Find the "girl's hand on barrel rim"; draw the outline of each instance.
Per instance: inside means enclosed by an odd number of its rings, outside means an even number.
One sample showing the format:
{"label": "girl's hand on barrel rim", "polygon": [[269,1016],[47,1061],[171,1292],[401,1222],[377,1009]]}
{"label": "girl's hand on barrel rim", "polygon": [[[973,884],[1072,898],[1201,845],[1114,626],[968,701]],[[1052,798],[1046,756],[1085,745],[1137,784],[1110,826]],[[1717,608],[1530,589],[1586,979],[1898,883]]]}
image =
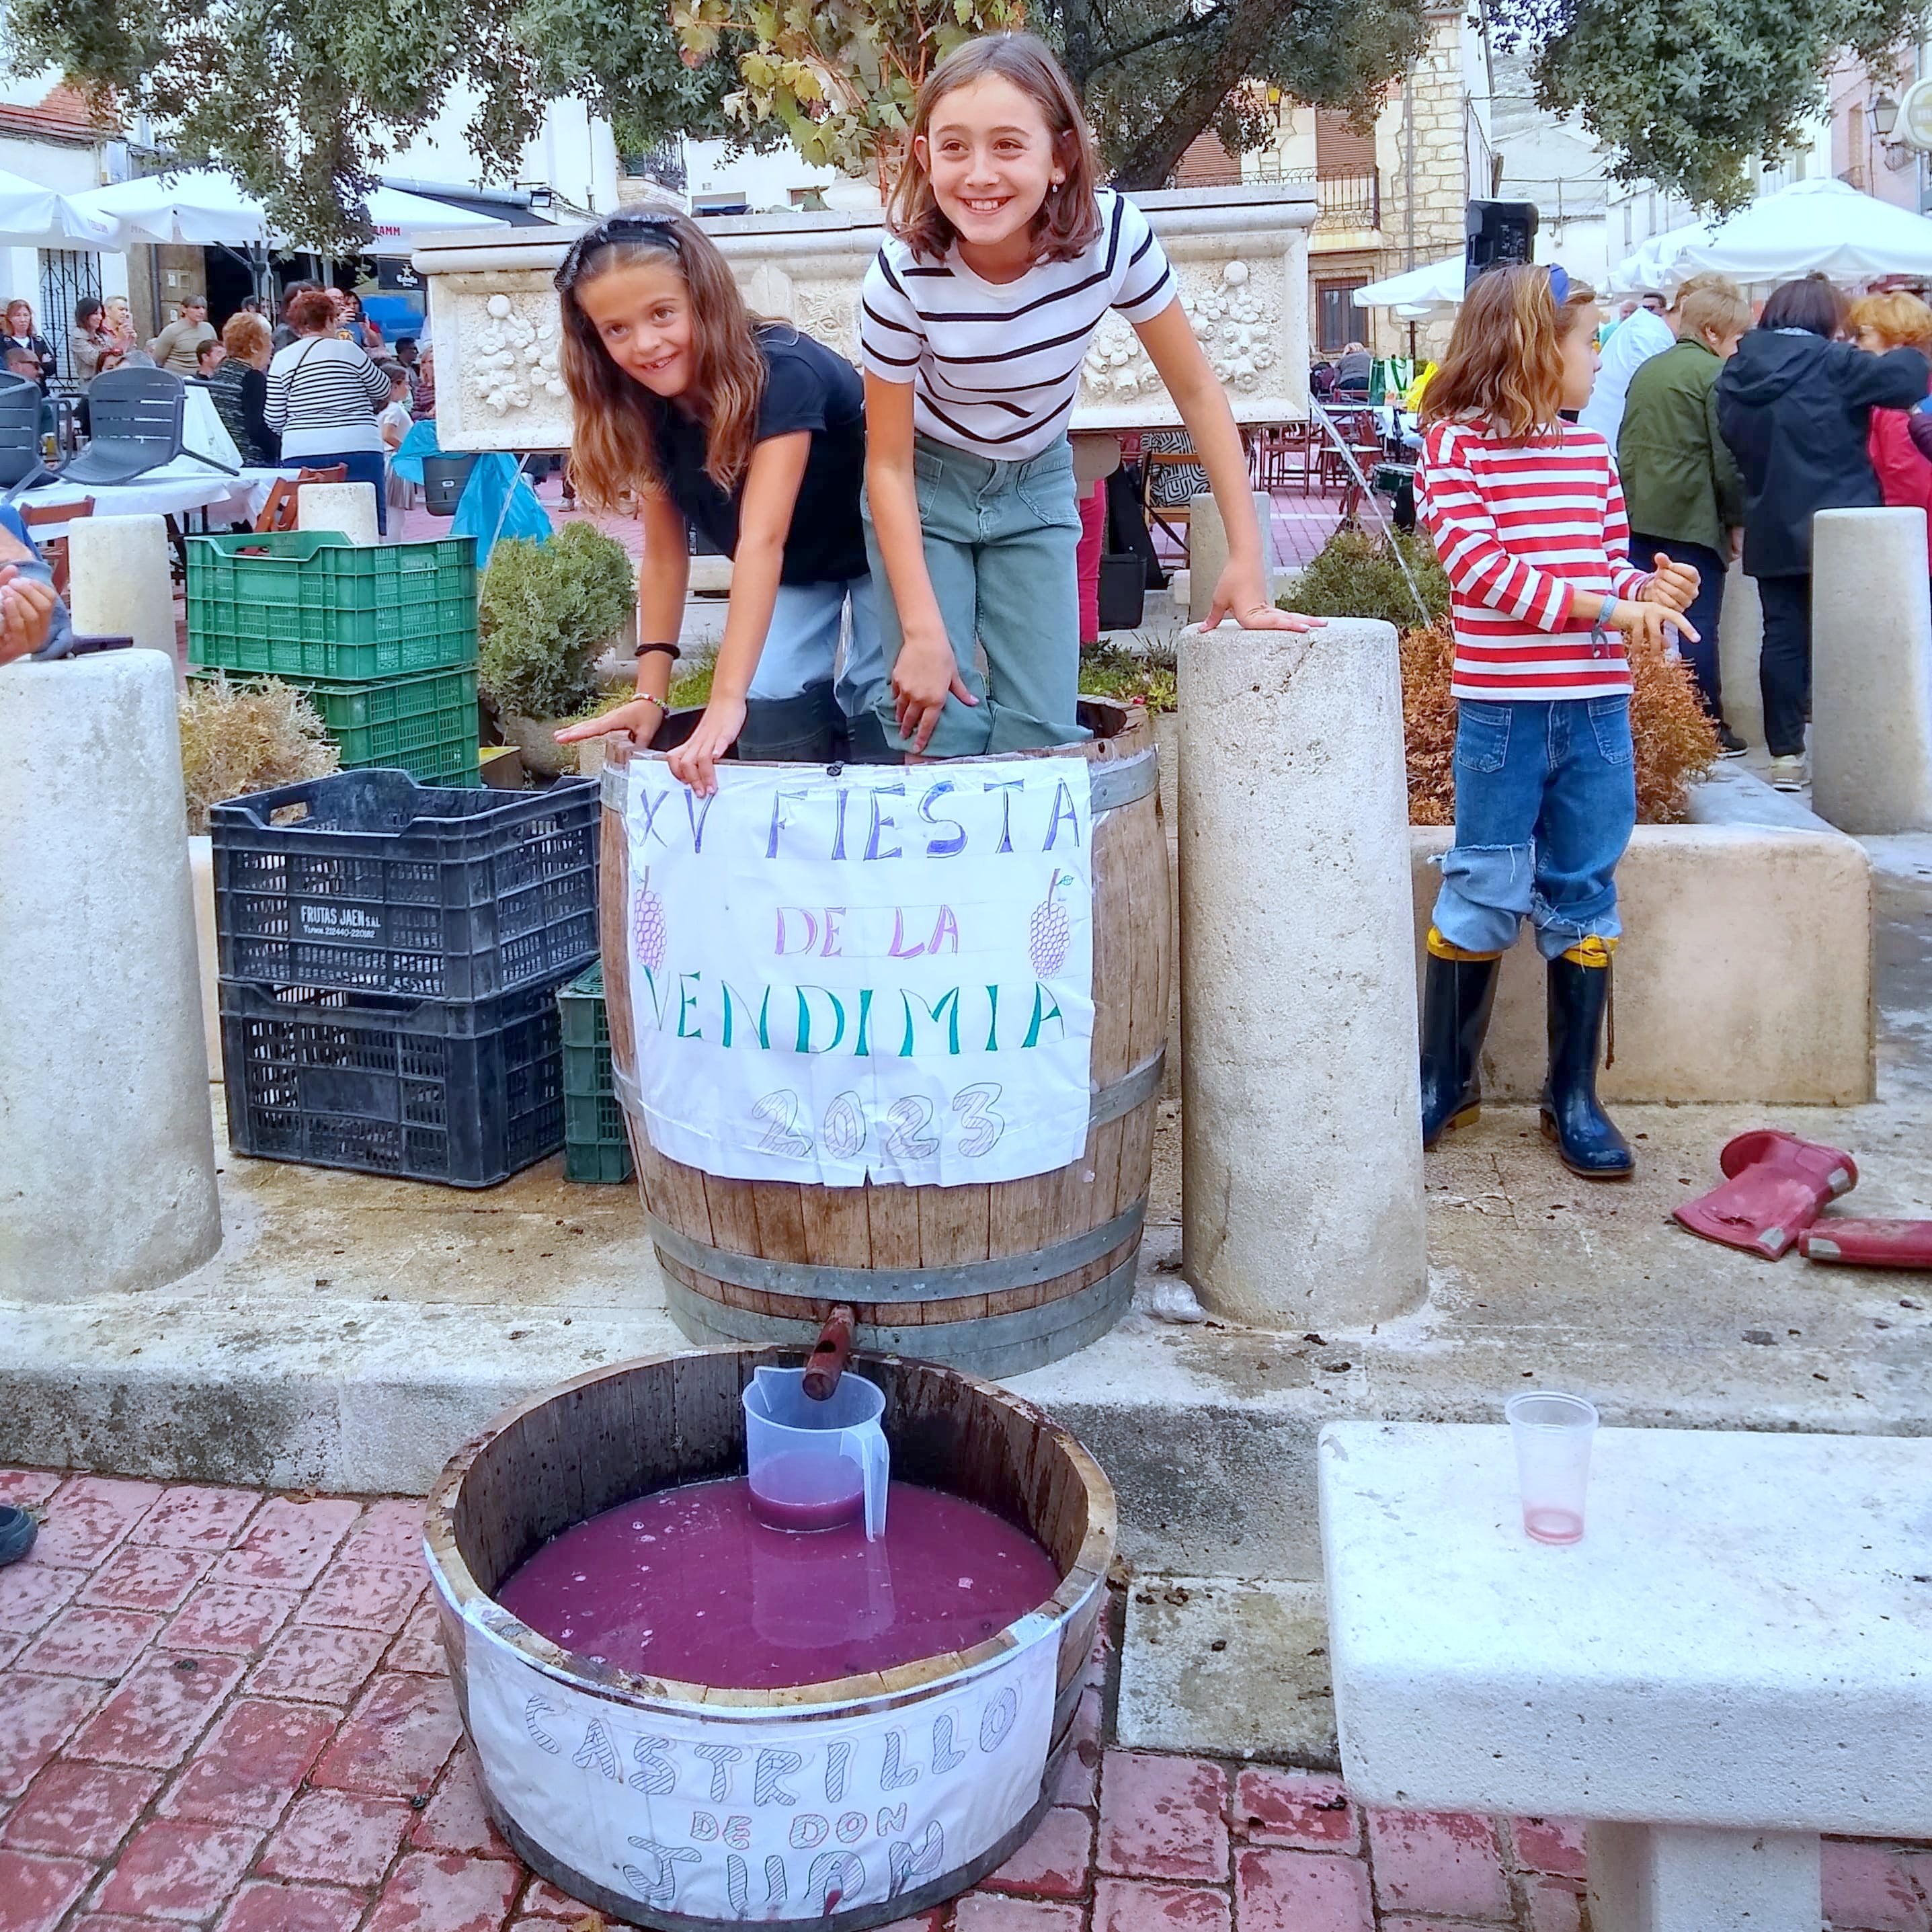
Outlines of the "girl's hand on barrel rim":
{"label": "girl's hand on barrel rim", "polygon": [[714,693],[688,740],[667,754],[666,764],[673,776],[687,785],[700,797],[709,796],[716,790],[716,764],[736,741],[743,728],[746,712],[746,700]]}
{"label": "girl's hand on barrel rim", "polygon": [[560,729],[553,734],[557,743],[567,743],[620,734],[627,734],[640,746],[648,746],[666,716],[667,707],[662,700],[641,694],[623,704],[594,717]]}

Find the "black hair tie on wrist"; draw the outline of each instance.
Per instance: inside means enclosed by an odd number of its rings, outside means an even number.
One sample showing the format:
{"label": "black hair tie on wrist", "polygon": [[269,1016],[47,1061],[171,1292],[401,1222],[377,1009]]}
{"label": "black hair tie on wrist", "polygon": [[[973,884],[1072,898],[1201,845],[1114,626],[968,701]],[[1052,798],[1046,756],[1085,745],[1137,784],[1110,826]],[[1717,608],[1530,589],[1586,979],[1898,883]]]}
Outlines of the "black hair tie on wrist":
{"label": "black hair tie on wrist", "polygon": [[640,643],[634,650],[634,657],[640,658],[649,653],[662,652],[671,659],[676,660],[681,656],[681,652],[676,644],[662,641]]}

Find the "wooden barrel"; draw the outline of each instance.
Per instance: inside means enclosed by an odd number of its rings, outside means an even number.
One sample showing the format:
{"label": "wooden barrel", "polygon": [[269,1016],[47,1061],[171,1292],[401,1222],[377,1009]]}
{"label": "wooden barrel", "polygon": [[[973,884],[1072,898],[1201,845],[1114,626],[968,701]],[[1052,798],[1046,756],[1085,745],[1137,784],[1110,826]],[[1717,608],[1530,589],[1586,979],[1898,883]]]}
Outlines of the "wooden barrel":
{"label": "wooden barrel", "polygon": [[615,1084],[626,1114],[638,1180],[674,1322],[692,1340],[809,1345],[836,1305],[855,1307],[860,1346],[946,1363],[985,1376],[1013,1375],[1068,1355],[1106,1332],[1130,1304],[1147,1200],[1172,972],[1167,852],[1157,790],[1157,755],[1145,710],[1106,700],[1082,700],[1082,718],[1095,735],[1084,744],[1016,755],[1084,759],[1092,764],[1093,994],[1090,1130],[1081,1156],[1064,1168],[1026,1179],[946,1187],[883,1185],[845,1187],[712,1177],[656,1153],[638,1112],[627,928],[630,860],[623,814],[626,758],[660,757],[675,735],[668,731],[650,752],[616,751],[605,768],[601,874],[602,953]]}
{"label": "wooden barrel", "polygon": [[[509,1409],[451,1460],[428,1501],[425,1540],[449,1666],[494,1820],[517,1853],[551,1883],[618,1920],[685,1932],[732,1924],[652,1905],[640,1896],[639,1844],[691,1829],[694,1814],[665,1785],[653,1789],[636,1770],[642,1733],[710,1717],[722,1747],[754,1723],[767,1740],[776,1727],[804,1748],[847,1719],[887,1718],[903,1737],[926,1744],[938,1725],[920,1721],[1026,1648],[1051,1715],[1038,1792],[1028,1760],[1016,1799],[1024,1816],[979,1854],[928,1876],[902,1853],[896,1893],[884,1900],[833,1910],[794,1873],[783,1910],[774,1910],[759,1872],[749,1917],[808,1919],[832,1932],[854,1932],[928,1910],[1004,1862],[1034,1828],[1048,1804],[1084,1683],[1115,1541],[1114,1492],[1091,1456],[1035,1406],[996,1387],[928,1363],[862,1358],[854,1366],[885,1391],[883,1419],[895,1477],[972,1500],[1029,1531],[1051,1553],[1062,1581],[1048,1601],[974,1648],[872,1675],[778,1690],[735,1690],[628,1675],[550,1642],[494,1602],[501,1582],[544,1542],[589,1516],[669,1486],[744,1473],[746,1455],[740,1394],[760,1363],[796,1366],[797,1352],[723,1349],[633,1361],[587,1374]],[[592,1780],[598,1756],[610,1781],[596,1856],[569,1863],[532,1833],[530,1796],[574,1774]],[[506,1656],[536,1688],[527,1742],[475,1721],[480,1670],[498,1681]],[[907,1823],[881,1813],[848,1840],[878,1872],[891,1848],[879,1840]],[[928,1788],[948,1765],[929,1753],[924,1760]],[[910,1748],[898,1786],[917,1784]],[[749,1766],[736,1796],[748,1809]]]}

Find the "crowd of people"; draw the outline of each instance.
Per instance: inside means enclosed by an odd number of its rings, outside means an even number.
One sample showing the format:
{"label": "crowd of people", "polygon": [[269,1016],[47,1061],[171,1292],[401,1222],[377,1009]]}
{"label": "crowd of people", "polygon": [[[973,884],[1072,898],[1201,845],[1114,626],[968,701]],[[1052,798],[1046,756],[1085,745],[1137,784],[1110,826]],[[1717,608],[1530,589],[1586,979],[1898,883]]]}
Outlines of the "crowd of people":
{"label": "crowd of people", "polygon": [[1756,584],[1764,620],[1760,682],[1772,784],[1795,791],[1804,783],[1804,733],[1810,703],[1812,518],[1820,510],[1894,505],[1932,509],[1932,416],[1926,414],[1932,310],[1918,296],[1894,290],[1850,301],[1825,277],[1812,274],[1778,287],[1756,316],[1741,290],[1723,276],[1696,275],[1682,285],[1666,316],[1642,308],[1622,322],[1604,350],[1597,392],[1579,418],[1615,447],[1637,556],[1664,554],[1698,572],[1702,585],[1682,647],[1727,755],[1742,752],[1742,742],[1724,722],[1717,639],[1726,568],[1735,556]]}
{"label": "crowd of people", "polygon": [[[244,465],[271,467],[298,458],[308,467],[343,465],[351,479],[374,482],[385,528],[387,506],[406,501],[406,490],[386,466],[412,422],[434,418],[434,365],[429,345],[408,335],[391,346],[355,292],[302,280],[284,290],[278,320],[271,321],[260,298],[247,298],[218,332],[209,321],[206,297],[193,292],[178,298],[176,315],[145,342],[140,339],[125,296],[83,297],[76,304],[67,350],[80,394],[76,405],[82,429],[87,427],[85,388],[99,376],[122,367],[159,367],[207,390]],[[1,310],[0,365],[43,391],[43,431],[52,435],[56,426],[51,392],[58,370],[55,346],[37,330],[32,304],[16,298]]]}

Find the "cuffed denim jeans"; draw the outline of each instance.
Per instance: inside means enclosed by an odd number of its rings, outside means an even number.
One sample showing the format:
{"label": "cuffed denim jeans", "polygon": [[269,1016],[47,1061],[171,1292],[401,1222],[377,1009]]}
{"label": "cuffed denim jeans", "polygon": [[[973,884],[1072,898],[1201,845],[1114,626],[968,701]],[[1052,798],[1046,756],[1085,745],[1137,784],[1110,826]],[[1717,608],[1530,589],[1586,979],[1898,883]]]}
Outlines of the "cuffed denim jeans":
{"label": "cuffed denim jeans", "polygon": [[1455,843],[1445,856],[1432,922],[1450,945],[1474,953],[1498,953],[1513,945],[1525,916],[1532,922],[1543,956],[1552,959],[1591,935],[1610,940],[1621,934],[1614,873],[1636,824],[1636,790],[1628,698],[1621,695],[1554,701],[1460,700],[1455,755]]}
{"label": "cuffed denim jeans", "polygon": [[[928,757],[969,756],[1078,742],[1090,735],[1077,722],[1079,620],[1076,554],[1082,526],[1075,496],[1071,447],[1064,439],[1034,459],[1010,464],[984,458],[920,436],[914,460],[926,568],[964,684],[981,701],[970,707],[950,695],[926,748]],[[878,594],[880,635],[888,679],[903,638],[867,502],[863,504],[867,548]],[[890,744],[903,749],[889,690],[878,708]],[[976,662],[982,648],[988,667],[983,676]]]}

